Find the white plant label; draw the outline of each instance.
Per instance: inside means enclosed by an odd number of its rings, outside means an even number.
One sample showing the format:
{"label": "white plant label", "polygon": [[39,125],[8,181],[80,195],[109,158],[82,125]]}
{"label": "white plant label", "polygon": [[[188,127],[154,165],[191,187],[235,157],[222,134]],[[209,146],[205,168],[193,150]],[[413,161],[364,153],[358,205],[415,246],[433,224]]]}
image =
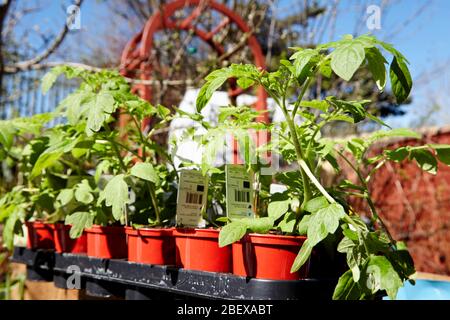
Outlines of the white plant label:
{"label": "white plant label", "polygon": [[176,224],[180,226],[193,227],[204,227],[206,223],[202,216],[202,209],[206,207],[208,184],[208,177],[202,175],[200,171],[192,170],[180,170],[180,180],[177,197]]}
{"label": "white plant label", "polygon": [[233,165],[229,164],[225,166],[226,176],[226,202],[227,216],[232,219],[235,218],[254,218],[253,197],[253,173],[248,173],[244,165]]}

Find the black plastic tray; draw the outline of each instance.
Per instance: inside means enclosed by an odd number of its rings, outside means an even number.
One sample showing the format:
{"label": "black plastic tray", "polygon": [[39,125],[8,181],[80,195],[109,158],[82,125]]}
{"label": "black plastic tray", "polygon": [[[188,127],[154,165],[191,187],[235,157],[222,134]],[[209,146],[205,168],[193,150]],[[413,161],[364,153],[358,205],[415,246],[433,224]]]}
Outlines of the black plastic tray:
{"label": "black plastic tray", "polygon": [[[13,262],[27,264],[28,274],[35,276],[33,280],[54,281],[57,287],[64,288],[67,280],[73,273],[67,271],[71,268],[79,270],[81,278],[81,289],[86,289],[87,294],[99,297],[106,297],[117,296],[132,300],[140,299],[242,299],[279,300],[330,299],[337,281],[336,279],[309,279],[294,281],[283,281],[259,279],[240,277],[229,274],[187,270],[170,266],[163,266],[134,263],[123,260],[93,258],[76,254],[61,254],[46,250],[32,250],[16,246],[12,258]],[[43,274],[40,280],[36,274]]]}

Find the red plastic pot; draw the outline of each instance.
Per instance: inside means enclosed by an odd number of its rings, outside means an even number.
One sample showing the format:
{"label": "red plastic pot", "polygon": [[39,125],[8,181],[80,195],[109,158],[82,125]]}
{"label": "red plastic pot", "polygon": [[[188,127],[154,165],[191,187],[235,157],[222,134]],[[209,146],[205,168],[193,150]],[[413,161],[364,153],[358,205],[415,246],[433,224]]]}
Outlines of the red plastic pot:
{"label": "red plastic pot", "polygon": [[93,257],[111,259],[121,259],[127,257],[127,249],[125,229],[123,226],[101,226],[95,225],[85,230],[87,237],[87,255]]}
{"label": "red plastic pot", "polygon": [[54,238],[53,225],[45,223],[38,221],[32,222],[25,222],[28,230],[27,243],[27,248],[34,249],[55,249]]}
{"label": "red plastic pot", "polygon": [[133,229],[132,227],[126,227],[125,229],[128,236],[128,261],[159,265],[175,265],[175,241],[172,235],[174,229],[150,228]]}
{"label": "red plastic pot", "polygon": [[284,280],[295,280],[307,278],[309,265],[307,262],[297,273],[290,273],[291,267],[302,245],[307,237],[295,236],[284,236],[268,234],[248,234],[238,242],[232,244],[233,264],[233,274],[240,276],[257,278],[261,279]]}
{"label": "red plastic pot", "polygon": [[71,225],[65,225],[62,223],[55,223],[54,228],[55,250],[60,253],[87,253],[87,237],[85,232],[79,238],[75,239],[70,238],[70,234],[69,236]]}
{"label": "red plastic pot", "polygon": [[176,249],[176,265],[183,268],[191,270],[199,270],[203,271],[227,273],[231,272],[231,246],[220,248],[218,244],[219,230],[209,229],[175,229],[173,233],[175,237]]}

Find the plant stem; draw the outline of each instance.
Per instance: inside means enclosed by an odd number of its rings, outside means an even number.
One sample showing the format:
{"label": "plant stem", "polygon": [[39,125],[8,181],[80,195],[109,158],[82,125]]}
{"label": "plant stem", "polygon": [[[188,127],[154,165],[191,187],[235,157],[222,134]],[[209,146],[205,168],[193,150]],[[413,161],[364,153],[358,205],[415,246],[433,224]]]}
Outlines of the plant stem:
{"label": "plant stem", "polygon": [[155,210],[156,223],[158,226],[161,222],[160,217],[160,213],[156,196],[155,190],[153,184],[149,182],[147,182],[148,187],[151,199],[153,205]]}
{"label": "plant stem", "polygon": [[371,194],[369,190],[369,187],[367,182],[363,177],[360,171],[353,164],[342,152],[338,150],[337,152],[352,169],[354,170],[358,177],[361,183],[363,188],[365,189],[364,193],[364,197],[366,200],[368,204],[372,214],[372,222],[379,222],[382,228],[385,232],[391,241],[391,242],[395,244],[396,242],[390,233],[383,220],[378,214],[375,206],[371,198]]}
{"label": "plant stem", "polygon": [[[303,159],[303,154],[300,142],[298,138],[296,130],[294,121],[290,116],[287,110],[286,105],[284,99],[281,107],[286,119],[289,129],[291,135],[291,139],[294,146],[299,166],[303,184],[304,192],[303,202],[301,206],[303,208],[306,203],[310,200],[312,195],[308,179],[301,163],[302,162],[306,164]],[[309,166],[308,169],[309,171]]]}
{"label": "plant stem", "polygon": [[[127,172],[127,168],[124,162],[123,163],[122,155],[121,155],[116,143],[114,140],[110,140],[110,141],[115,152],[119,160],[120,165],[124,172]],[[104,126],[105,130],[108,135],[108,137],[111,133],[111,131],[107,123]]]}
{"label": "plant stem", "polygon": [[295,118],[295,116],[303,98],[308,88],[311,83],[312,79],[312,77],[308,77],[307,81],[304,84],[301,92],[294,106],[294,108],[292,114],[293,118]]}
{"label": "plant stem", "polygon": [[141,126],[134,116],[131,116],[132,119],[139,133],[140,141],[141,139],[142,153],[142,157],[141,157],[143,162],[145,162],[146,158],[146,154],[145,143],[144,138],[142,132],[142,128]]}

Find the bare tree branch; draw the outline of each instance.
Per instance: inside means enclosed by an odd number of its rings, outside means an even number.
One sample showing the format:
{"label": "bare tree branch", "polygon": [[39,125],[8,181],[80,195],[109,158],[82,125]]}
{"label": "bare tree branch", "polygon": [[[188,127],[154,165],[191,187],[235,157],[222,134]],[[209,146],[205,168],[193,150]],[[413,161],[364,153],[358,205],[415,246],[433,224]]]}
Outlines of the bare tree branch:
{"label": "bare tree branch", "polygon": [[[18,62],[8,66],[4,66],[3,70],[7,73],[15,73],[21,71],[28,70],[34,65],[39,63],[44,60],[48,57],[60,46],[63,41],[69,30],[68,24],[74,20],[77,12],[73,12],[68,18],[68,21],[64,23],[64,26],[61,31],[56,37],[53,42],[49,45],[45,51],[33,58],[25,61]],[[73,5],[80,7],[84,0],[75,0]]]}

